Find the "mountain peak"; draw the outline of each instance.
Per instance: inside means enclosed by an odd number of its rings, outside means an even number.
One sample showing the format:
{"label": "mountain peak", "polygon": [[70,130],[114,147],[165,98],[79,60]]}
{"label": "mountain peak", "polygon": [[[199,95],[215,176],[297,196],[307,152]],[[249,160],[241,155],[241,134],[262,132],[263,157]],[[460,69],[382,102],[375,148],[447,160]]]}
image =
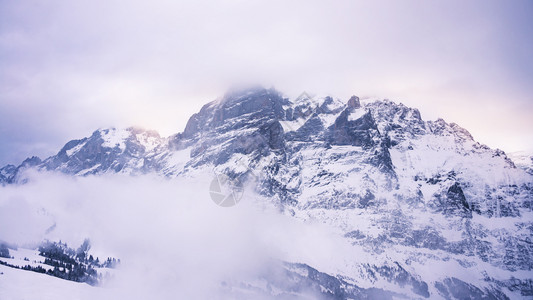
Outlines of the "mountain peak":
{"label": "mountain peak", "polygon": [[25,167],[32,167],[38,165],[42,162],[40,158],[36,156],[31,156],[33,157],[29,157],[24,160],[21,165]]}
{"label": "mountain peak", "polygon": [[354,95],[348,100],[347,104],[348,108],[353,109],[355,109],[361,107],[360,101],[359,97],[358,97]]}
{"label": "mountain peak", "polygon": [[246,85],[242,86],[236,86],[229,88],[221,99],[221,102],[230,101],[234,101],[255,95],[266,94],[264,93],[280,94],[274,87],[268,89],[260,85]]}

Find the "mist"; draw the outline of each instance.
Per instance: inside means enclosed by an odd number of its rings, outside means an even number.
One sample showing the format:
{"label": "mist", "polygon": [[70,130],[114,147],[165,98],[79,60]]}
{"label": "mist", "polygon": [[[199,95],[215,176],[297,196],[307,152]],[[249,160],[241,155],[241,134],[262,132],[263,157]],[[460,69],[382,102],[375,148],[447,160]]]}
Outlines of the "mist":
{"label": "mist", "polygon": [[122,262],[113,277],[103,282],[102,286],[86,290],[88,294],[79,296],[83,299],[101,298],[106,299],[221,299],[250,298],[254,295],[241,296],[233,287],[240,283],[257,280],[262,275],[280,272],[280,261],[298,262],[296,258],[331,270],[331,260],[335,253],[349,246],[338,233],[321,225],[297,220],[279,213],[276,208],[247,188],[238,206],[230,208],[219,207],[209,198],[209,175],[199,179],[165,179],[148,176],[133,177],[120,175],[91,176],[76,178],[50,173],[31,173],[28,185],[0,187],[0,239],[12,244],[25,247],[35,246],[45,239],[65,242],[71,247],[78,247],[85,238],[89,238],[92,245],[91,253],[103,259],[109,256],[119,258]]}

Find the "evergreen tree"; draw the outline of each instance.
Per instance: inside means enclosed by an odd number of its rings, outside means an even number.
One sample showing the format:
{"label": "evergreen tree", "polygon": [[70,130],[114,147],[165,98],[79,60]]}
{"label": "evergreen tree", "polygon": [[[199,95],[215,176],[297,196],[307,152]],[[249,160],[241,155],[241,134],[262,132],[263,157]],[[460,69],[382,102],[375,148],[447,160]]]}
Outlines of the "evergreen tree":
{"label": "evergreen tree", "polygon": [[78,249],[76,253],[76,257],[82,262],[86,260],[88,252],[91,246],[90,247],[90,243],[89,239],[85,239],[81,246]]}
{"label": "evergreen tree", "polygon": [[0,257],[11,258],[10,254],[9,253],[9,248],[8,250],[7,245],[0,243]]}

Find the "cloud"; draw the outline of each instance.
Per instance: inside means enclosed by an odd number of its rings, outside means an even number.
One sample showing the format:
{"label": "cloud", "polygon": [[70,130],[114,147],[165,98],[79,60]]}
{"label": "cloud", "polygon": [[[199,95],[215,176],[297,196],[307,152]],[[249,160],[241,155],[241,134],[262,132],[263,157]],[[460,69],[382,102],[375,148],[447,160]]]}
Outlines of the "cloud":
{"label": "cloud", "polygon": [[422,114],[431,118],[441,117],[464,125],[480,140],[492,146],[513,150],[533,147],[527,128],[533,125],[527,112],[531,110],[533,63],[530,55],[533,45],[530,30],[533,5],[527,1],[502,4],[497,1],[451,1],[439,3],[419,1],[376,1],[372,2],[342,1],[331,3],[312,1],[253,1],[226,0],[214,3],[206,1],[131,1],[41,2],[28,0],[0,3],[0,129],[0,163],[15,163],[32,154],[52,155],[68,140],[88,135],[98,127],[139,125],[160,130],[165,136],[183,130],[188,117],[207,102],[221,95],[231,85],[245,81],[275,86],[292,97],[304,91],[333,94],[346,100],[352,94],[387,97],[421,108]]}
{"label": "cloud", "polygon": [[[226,291],[230,299],[234,299],[235,293],[223,289],[222,282],[237,284],[242,281],[249,282],[254,281],[266,272],[278,272],[276,265],[280,260],[304,262],[330,270],[332,265],[332,257],[350,246],[339,233],[319,224],[303,223],[272,209],[259,209],[269,201],[247,191],[239,205],[231,208],[218,207],[209,197],[209,184],[211,177],[167,180],[148,176],[133,177],[120,175],[74,178],[51,173],[32,173],[30,183],[20,186],[0,187],[0,240],[21,245],[36,244],[44,238],[66,242],[72,247],[77,247],[86,238],[90,238],[92,245],[91,252],[103,259],[109,256],[121,258],[121,267],[113,280],[108,282],[105,288],[91,290],[85,298],[114,299],[120,298],[143,299],[150,297],[161,299],[208,299],[223,297],[220,293]],[[53,230],[46,230],[55,223]]]}

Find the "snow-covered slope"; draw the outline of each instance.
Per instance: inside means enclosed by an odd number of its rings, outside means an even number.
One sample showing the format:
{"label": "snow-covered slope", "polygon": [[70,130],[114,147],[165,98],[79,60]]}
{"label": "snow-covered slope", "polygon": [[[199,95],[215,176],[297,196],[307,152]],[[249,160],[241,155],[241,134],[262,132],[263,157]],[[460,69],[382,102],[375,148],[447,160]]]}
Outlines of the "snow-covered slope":
{"label": "snow-covered slope", "polygon": [[[79,176],[110,173],[140,174],[151,173],[178,178],[208,172],[223,173],[236,181],[253,184],[255,191],[283,213],[304,221],[325,223],[341,231],[352,246],[353,254],[329,265],[308,267],[361,289],[377,289],[411,298],[503,299],[533,296],[533,176],[515,165],[503,151],[491,149],[475,141],[468,131],[453,123],[423,120],[418,110],[387,100],[362,100],[354,96],[345,101],[326,96],[312,97],[305,94],[291,101],[275,90],[255,89],[230,93],[208,104],[190,118],[184,132],[163,139],[156,133],[133,128],[97,130],[89,137],[68,142],[56,155],[43,160],[33,158],[16,167],[10,165],[0,169],[0,183],[24,183],[24,170],[31,168],[43,171],[56,171]],[[348,285],[343,283],[335,295],[347,295]],[[296,258],[289,263],[309,263]],[[315,282],[328,279],[313,276]]]}
{"label": "snow-covered slope", "polygon": [[524,169],[528,173],[533,175],[533,153],[531,152],[524,151],[521,151],[517,152],[513,152],[509,154],[510,157],[513,161],[517,167]]}
{"label": "snow-covered slope", "polygon": [[[101,291],[83,283],[74,282],[65,280],[39,273],[11,268],[0,264],[0,299],[18,300],[35,299],[49,300],[66,299],[86,299],[91,298],[95,299]],[[91,295],[91,297],[86,296]]]}

